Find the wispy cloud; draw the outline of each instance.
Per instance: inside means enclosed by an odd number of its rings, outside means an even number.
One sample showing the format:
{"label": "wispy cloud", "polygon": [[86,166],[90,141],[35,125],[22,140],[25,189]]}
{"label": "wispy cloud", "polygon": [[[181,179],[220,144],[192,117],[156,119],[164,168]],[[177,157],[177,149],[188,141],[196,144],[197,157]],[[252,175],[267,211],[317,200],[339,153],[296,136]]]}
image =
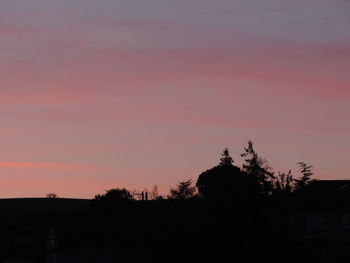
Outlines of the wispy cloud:
{"label": "wispy cloud", "polygon": [[89,171],[99,171],[106,170],[106,168],[102,167],[95,166],[89,165],[74,164],[66,163],[60,163],[40,162],[0,162],[0,168],[9,168],[30,169],[36,170],[41,169],[46,170],[67,171],[76,171],[80,172]]}

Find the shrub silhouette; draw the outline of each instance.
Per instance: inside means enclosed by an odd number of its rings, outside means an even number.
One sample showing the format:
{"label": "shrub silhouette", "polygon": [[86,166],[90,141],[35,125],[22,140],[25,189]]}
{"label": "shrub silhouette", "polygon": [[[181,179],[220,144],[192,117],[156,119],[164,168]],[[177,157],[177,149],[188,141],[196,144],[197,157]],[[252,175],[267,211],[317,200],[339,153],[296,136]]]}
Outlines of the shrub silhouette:
{"label": "shrub silhouette", "polygon": [[55,193],[48,193],[47,195],[46,193],[46,198],[53,199],[55,199],[59,198],[57,194]]}
{"label": "shrub silhouette", "polygon": [[133,197],[133,196],[130,191],[124,188],[121,189],[117,188],[112,188],[114,189],[106,190],[106,193],[102,195],[99,194],[95,196],[94,200],[98,201],[107,202],[122,202],[134,200]]}

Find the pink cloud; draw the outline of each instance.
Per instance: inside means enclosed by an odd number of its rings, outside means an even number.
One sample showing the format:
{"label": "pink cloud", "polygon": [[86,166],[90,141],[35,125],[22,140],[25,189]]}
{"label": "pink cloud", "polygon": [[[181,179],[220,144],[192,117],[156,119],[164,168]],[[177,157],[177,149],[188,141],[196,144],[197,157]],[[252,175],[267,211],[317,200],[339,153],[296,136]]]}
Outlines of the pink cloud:
{"label": "pink cloud", "polygon": [[46,170],[65,171],[76,171],[80,172],[89,171],[102,171],[106,168],[89,165],[71,164],[59,163],[37,162],[0,162],[0,168],[4,168],[29,169],[42,169]]}
{"label": "pink cloud", "polygon": [[[26,34],[40,33],[45,32],[45,30],[41,28],[37,27],[16,26],[15,26],[0,26],[0,34],[4,37],[14,36]],[[47,30],[46,31],[47,33]]]}

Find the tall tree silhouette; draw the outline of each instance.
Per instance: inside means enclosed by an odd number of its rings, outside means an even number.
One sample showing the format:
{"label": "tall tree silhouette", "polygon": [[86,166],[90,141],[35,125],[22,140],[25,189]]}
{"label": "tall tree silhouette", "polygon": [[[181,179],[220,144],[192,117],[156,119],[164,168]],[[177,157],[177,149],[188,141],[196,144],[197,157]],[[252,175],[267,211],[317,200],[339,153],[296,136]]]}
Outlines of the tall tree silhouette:
{"label": "tall tree silhouette", "polygon": [[301,175],[297,180],[296,178],[297,188],[299,189],[304,187],[312,181],[311,178],[313,174],[313,170],[312,172],[313,166],[308,164],[304,162],[298,162],[297,165],[299,166],[299,170],[301,174]]}
{"label": "tall tree silhouette", "polygon": [[229,150],[230,149],[226,148],[223,150],[222,157],[220,160],[220,164],[218,164],[222,166],[225,165],[232,165],[234,161],[233,160],[231,156],[230,155]]}
{"label": "tall tree silhouette", "polygon": [[293,178],[291,170],[289,170],[288,173],[282,172],[278,172],[277,176],[275,176],[274,183],[274,193],[280,194],[281,193],[290,193],[293,191],[293,187],[295,179]]}
{"label": "tall tree silhouette", "polygon": [[242,170],[246,172],[246,173],[255,177],[258,181],[260,185],[261,193],[266,194],[271,194],[273,190],[273,184],[274,174],[272,170],[267,161],[259,156],[255,151],[253,147],[253,143],[250,139],[248,142],[248,147],[244,148],[244,152],[240,155],[245,158]]}
{"label": "tall tree silhouette", "polygon": [[155,200],[159,197],[158,187],[157,185],[153,185],[151,190],[150,193],[150,199]]}
{"label": "tall tree silhouette", "polygon": [[175,199],[182,200],[189,199],[193,197],[196,191],[196,187],[191,184],[193,183],[191,179],[190,179],[186,181],[179,182],[176,188],[171,188],[170,190],[170,194],[168,197],[171,199]]}

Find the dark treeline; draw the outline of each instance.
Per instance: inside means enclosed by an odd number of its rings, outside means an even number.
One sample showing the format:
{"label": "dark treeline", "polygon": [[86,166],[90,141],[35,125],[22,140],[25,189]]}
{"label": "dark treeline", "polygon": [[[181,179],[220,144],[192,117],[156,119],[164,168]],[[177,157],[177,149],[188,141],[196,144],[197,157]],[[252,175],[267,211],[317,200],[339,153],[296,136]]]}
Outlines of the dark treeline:
{"label": "dark treeline", "polygon": [[350,259],[350,231],[350,201],[350,184],[346,181],[314,181],[312,166],[304,162],[297,163],[300,173],[295,177],[290,170],[277,172],[273,171],[268,162],[255,151],[250,140],[241,155],[244,161],[242,167],[237,167],[228,150],[224,150],[217,165],[199,174],[196,182],[189,180],[183,181],[172,187],[166,196],[160,195],[156,185],[150,190],[131,190],[116,187],[98,195],[92,200],[73,207],[78,201],[62,199],[53,193],[48,194],[46,200],[47,209],[43,205],[35,212],[19,215],[16,220],[3,220],[0,230],[0,261],[5,262],[46,262],[50,263],[69,262],[142,262],[146,263],[187,262],[346,262]]}
{"label": "dark treeline", "polygon": [[153,200],[174,199],[178,200],[197,199],[213,200],[223,202],[247,202],[267,197],[273,197],[290,194],[307,186],[310,182],[314,181],[312,172],[313,166],[303,162],[297,162],[300,173],[297,178],[293,177],[291,170],[284,172],[279,171],[275,173],[269,163],[254,150],[252,141],[248,141],[248,144],[241,155],[244,160],[244,164],[241,168],[236,166],[227,148],[224,149],[218,165],[200,174],[195,185],[191,179],[185,181],[179,182],[177,186],[170,189],[170,193],[165,196],[159,195],[157,185],[154,185],[151,190],[144,189],[143,191],[114,188],[106,191],[103,195],[99,194],[95,196],[95,201],[104,202],[112,200]]}

